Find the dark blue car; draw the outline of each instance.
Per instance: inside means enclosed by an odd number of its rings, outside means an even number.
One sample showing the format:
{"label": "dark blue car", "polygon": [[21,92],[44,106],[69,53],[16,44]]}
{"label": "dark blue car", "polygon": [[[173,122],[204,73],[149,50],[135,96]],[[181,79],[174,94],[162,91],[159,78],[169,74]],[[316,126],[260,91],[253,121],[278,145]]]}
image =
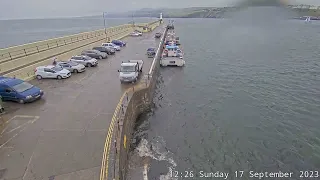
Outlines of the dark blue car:
{"label": "dark blue car", "polygon": [[29,83],[22,80],[13,78],[5,77],[0,77],[0,97],[1,95],[3,101],[15,101],[21,103],[31,102],[41,98],[44,94],[42,90],[39,88]]}
{"label": "dark blue car", "polygon": [[126,43],[120,40],[114,40],[110,43],[112,43],[118,46],[122,47],[126,46]]}

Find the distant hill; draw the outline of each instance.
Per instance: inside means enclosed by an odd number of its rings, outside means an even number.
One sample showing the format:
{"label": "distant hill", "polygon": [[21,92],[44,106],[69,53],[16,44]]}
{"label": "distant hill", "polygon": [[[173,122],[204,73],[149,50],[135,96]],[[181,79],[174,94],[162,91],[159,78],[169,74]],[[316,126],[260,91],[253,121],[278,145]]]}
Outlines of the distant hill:
{"label": "distant hill", "polygon": [[[257,0],[255,1],[245,1],[244,3],[240,4],[236,7],[201,7],[179,8],[174,9],[168,8],[160,8],[156,9],[146,8],[135,11],[132,11],[124,13],[120,13],[108,14],[107,18],[108,17],[112,17],[110,18],[117,17],[159,17],[161,12],[163,14],[163,18],[218,18],[225,17],[227,12],[231,12],[236,10],[250,6],[275,6],[284,5],[275,0],[271,0],[267,2],[262,0]],[[299,15],[320,16],[320,9],[304,9],[294,8],[291,6],[287,6]]]}

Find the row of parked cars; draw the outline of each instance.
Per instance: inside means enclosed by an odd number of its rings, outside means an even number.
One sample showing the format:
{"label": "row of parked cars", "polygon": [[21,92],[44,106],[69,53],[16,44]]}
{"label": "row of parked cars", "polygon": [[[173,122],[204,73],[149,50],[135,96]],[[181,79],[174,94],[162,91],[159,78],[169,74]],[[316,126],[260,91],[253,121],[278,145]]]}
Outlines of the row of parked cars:
{"label": "row of parked cars", "polygon": [[[91,50],[86,50],[82,51],[81,55],[72,56],[68,61],[58,61],[54,60],[54,64],[50,65],[37,67],[35,70],[36,79],[49,78],[61,79],[70,77],[72,73],[80,73],[85,71],[87,66],[88,67],[98,66],[98,59],[108,58],[108,55],[113,55],[116,51],[120,51],[122,47],[126,46],[126,43],[120,40],[114,40],[108,43],[103,43],[101,46],[92,48]],[[18,102],[22,104],[27,102],[31,102],[41,98],[44,93],[40,88],[20,79],[13,78],[0,76],[0,113],[3,111],[2,100],[7,101],[13,101]]]}
{"label": "row of parked cars", "polygon": [[82,51],[80,55],[73,56],[67,61],[60,61],[56,62],[55,61],[53,65],[41,66],[36,68],[35,70],[35,74],[37,79],[50,78],[62,79],[70,77],[72,73],[80,73],[85,71],[87,66],[88,67],[94,67],[98,65],[98,60],[104,59],[108,58],[108,55],[114,55],[116,51],[120,51],[122,47],[126,46],[126,43],[120,40],[112,40],[114,41],[108,43],[104,43],[100,46],[96,47],[94,47],[90,50],[86,50]]}

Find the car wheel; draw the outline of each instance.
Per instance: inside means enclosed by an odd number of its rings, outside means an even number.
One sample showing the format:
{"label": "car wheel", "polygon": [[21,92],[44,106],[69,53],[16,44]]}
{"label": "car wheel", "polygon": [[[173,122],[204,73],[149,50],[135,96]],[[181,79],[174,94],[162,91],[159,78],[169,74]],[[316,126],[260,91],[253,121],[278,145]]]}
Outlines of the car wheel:
{"label": "car wheel", "polygon": [[76,69],[73,70],[74,73],[78,73],[78,70]]}
{"label": "car wheel", "polygon": [[93,64],[89,63],[88,62],[87,67],[92,67],[92,65]]}
{"label": "car wheel", "polygon": [[4,112],[4,108],[0,108],[0,114]]}
{"label": "car wheel", "polygon": [[62,76],[58,75],[57,78],[58,79],[60,79],[58,80],[62,79]]}
{"label": "car wheel", "polygon": [[24,104],[26,102],[22,99],[21,98],[18,102],[21,104]]}
{"label": "car wheel", "polygon": [[36,77],[38,80],[42,79],[42,76],[41,75],[37,75]]}
{"label": "car wheel", "polygon": [[99,56],[100,61],[102,59],[104,58],[101,56]]}

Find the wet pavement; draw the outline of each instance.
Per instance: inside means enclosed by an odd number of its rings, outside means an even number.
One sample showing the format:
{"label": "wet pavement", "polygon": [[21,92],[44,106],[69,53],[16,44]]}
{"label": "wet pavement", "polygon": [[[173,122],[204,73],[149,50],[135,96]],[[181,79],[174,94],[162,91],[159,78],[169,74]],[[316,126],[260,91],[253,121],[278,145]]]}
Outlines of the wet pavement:
{"label": "wet pavement", "polygon": [[45,94],[43,98],[35,102],[23,105],[15,103],[4,103],[8,113],[3,115],[1,121],[5,122],[5,126],[0,128],[0,179],[13,180],[18,180],[22,179],[29,180],[48,179],[52,180],[63,179],[89,179],[87,180],[99,179],[100,173],[101,162],[106,135],[113,113],[123,92],[132,85],[130,84],[121,84],[118,77],[118,70],[122,61],[126,61],[132,59],[140,59],[144,60],[143,72],[147,73],[152,62],[152,58],[147,58],[145,50],[149,47],[157,47],[160,40],[154,38],[155,32],[162,31],[163,25],[150,33],[146,33],[141,37],[128,37],[123,40],[127,42],[127,46],[107,59],[99,60],[99,66],[88,68],[84,73],[74,74],[68,79],[63,80],[47,79],[30,81],[30,82],[44,90]]}

